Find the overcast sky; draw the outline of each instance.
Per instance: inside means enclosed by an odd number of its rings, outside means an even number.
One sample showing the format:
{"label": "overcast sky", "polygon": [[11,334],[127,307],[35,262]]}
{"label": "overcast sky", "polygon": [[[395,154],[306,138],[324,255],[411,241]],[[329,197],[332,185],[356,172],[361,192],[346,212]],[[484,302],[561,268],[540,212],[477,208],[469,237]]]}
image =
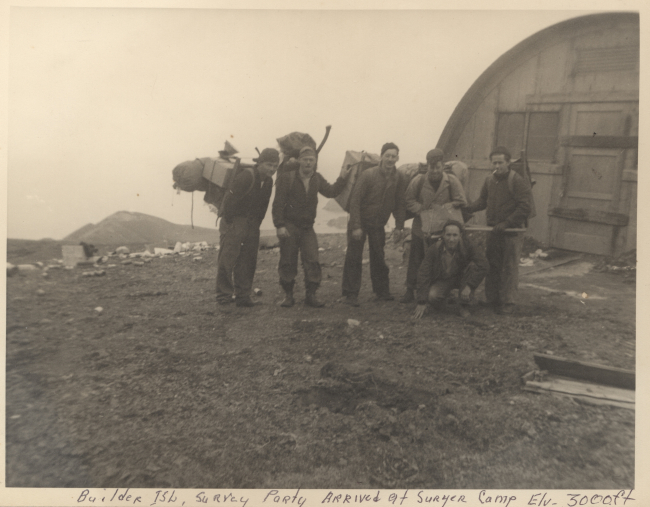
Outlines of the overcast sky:
{"label": "overcast sky", "polygon": [[[590,12],[584,11],[445,11],[441,10],[385,11],[70,8],[12,7],[9,25],[8,207],[7,236],[11,238],[62,238],[87,223],[96,223],[120,209],[145,213],[177,223],[190,223],[191,193],[175,194],[170,173],[176,164],[199,157],[216,156],[227,138],[245,156],[254,156],[256,147],[276,146],[276,138],[293,131],[309,132],[319,143],[327,125],[333,125],[330,137],[320,156],[319,169],[330,182],[337,177],[346,149],[378,152],[383,142],[392,141],[401,146],[400,163],[423,161],[427,150],[434,147],[453,109],[478,76],[500,55],[527,37],[558,22]],[[215,219],[196,192],[194,199],[194,224],[213,228]],[[268,215],[264,228],[273,227]]]}

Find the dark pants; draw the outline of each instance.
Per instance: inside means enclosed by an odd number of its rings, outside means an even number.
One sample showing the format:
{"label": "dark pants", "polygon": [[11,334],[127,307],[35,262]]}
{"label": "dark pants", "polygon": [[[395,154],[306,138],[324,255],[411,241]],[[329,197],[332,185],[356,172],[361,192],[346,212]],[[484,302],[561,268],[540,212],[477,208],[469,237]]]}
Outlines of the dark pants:
{"label": "dark pants", "polygon": [[370,272],[373,292],[378,295],[389,294],[389,269],[386,264],[384,255],[385,237],[384,227],[363,227],[363,237],[359,240],[355,240],[352,236],[352,231],[348,230],[348,243],[343,273],[342,291],[344,296],[353,295],[358,295],[361,286],[362,272],[362,258],[366,237],[368,237],[370,264]]}
{"label": "dark pants", "polygon": [[319,287],[321,280],[321,267],[319,262],[317,237],[313,227],[305,228],[300,228],[288,222],[285,226],[291,236],[280,239],[280,258],[278,270],[281,286],[286,287],[293,286],[294,281],[298,270],[298,258],[299,252],[304,272],[305,287]]}
{"label": "dark pants", "polygon": [[415,290],[417,286],[417,279],[419,268],[424,258],[427,245],[422,237],[411,234],[411,241],[408,264],[406,282],[407,289]]}
{"label": "dark pants", "polygon": [[218,269],[216,285],[217,299],[230,299],[234,294],[236,298],[249,297],[252,287],[256,266],[259,244],[260,233],[258,224],[244,217],[235,217],[229,225],[223,218],[220,222],[220,248],[218,258]]}
{"label": "dark pants", "polygon": [[518,268],[523,240],[523,234],[496,234],[490,233],[487,238],[486,245],[486,255],[489,265],[489,271],[485,280],[485,293],[487,302],[491,304],[500,305],[514,304],[517,296],[518,282]]}

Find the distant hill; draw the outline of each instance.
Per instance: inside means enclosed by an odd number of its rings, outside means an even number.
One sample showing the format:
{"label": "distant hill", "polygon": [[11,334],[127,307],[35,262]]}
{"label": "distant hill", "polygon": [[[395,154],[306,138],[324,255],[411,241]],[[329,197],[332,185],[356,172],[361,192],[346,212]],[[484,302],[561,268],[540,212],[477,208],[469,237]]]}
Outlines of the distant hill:
{"label": "distant hill", "polygon": [[157,243],[175,244],[176,241],[187,242],[207,241],[209,243],[219,243],[219,230],[200,227],[193,228],[188,225],[174,224],[163,219],[145,214],[135,212],[119,211],[96,224],[87,224],[64,238],[64,242],[78,243],[82,241],[97,245],[107,245]]}
{"label": "distant hill", "polygon": [[335,212],[346,213],[343,209],[338,203],[335,199],[331,199],[321,208],[331,212]]}

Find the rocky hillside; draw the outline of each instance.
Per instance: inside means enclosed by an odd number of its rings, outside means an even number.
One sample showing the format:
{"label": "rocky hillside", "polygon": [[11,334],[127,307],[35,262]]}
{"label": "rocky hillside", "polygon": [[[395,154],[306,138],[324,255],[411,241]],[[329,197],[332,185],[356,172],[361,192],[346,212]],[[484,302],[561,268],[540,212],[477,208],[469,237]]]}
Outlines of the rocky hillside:
{"label": "rocky hillside", "polygon": [[206,241],[210,243],[218,242],[219,234],[218,229],[214,229],[184,225],[174,224],[163,219],[149,215],[135,212],[119,211],[96,224],[87,224],[64,238],[65,242],[77,243],[82,241],[98,245],[116,244],[167,243],[173,244],[177,241],[188,242]]}

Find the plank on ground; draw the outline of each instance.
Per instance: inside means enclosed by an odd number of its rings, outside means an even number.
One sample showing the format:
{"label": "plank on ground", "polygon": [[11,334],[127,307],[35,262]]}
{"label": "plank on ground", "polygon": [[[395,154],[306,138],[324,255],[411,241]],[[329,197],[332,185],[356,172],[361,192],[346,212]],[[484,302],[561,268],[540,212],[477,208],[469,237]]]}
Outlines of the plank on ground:
{"label": "plank on ground", "polygon": [[524,389],[530,391],[540,393],[548,393],[558,396],[569,397],[592,404],[601,405],[603,404],[613,406],[634,410],[635,406],[635,392],[630,390],[607,386],[598,385],[576,381],[556,378],[551,377],[544,381],[539,382],[533,381],[527,381]]}
{"label": "plank on ground", "polygon": [[619,368],[610,367],[560,358],[544,354],[535,353],[534,358],[535,362],[541,370],[545,370],[554,375],[593,382],[600,384],[631,390],[635,390],[635,372]]}

